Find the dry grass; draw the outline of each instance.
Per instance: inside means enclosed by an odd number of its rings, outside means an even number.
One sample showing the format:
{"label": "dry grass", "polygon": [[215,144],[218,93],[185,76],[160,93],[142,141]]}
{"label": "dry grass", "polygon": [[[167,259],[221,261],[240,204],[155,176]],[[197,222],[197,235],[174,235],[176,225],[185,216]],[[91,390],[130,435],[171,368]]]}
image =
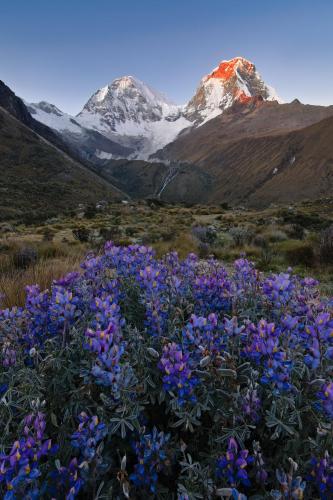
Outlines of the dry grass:
{"label": "dry grass", "polygon": [[45,259],[41,259],[35,264],[24,270],[19,270],[14,267],[8,268],[2,273],[0,269],[0,295],[4,297],[1,302],[2,307],[23,306],[25,301],[25,286],[33,284],[39,284],[42,290],[49,288],[53,280],[58,279],[67,273],[79,269],[80,262],[82,261],[82,255],[76,254],[65,258]]}
{"label": "dry grass", "polygon": [[[6,307],[23,304],[25,297],[24,287],[28,284],[40,283],[41,288],[48,288],[53,280],[78,267],[86,252],[91,248],[98,251],[102,243],[93,240],[86,243],[81,243],[74,239],[72,230],[80,226],[92,229],[119,229],[118,233],[111,238],[117,243],[122,244],[141,242],[154,247],[159,257],[171,250],[177,250],[182,259],[193,251],[203,257],[204,252],[213,254],[223,261],[229,263],[244,253],[264,271],[281,271],[291,264],[290,251],[292,255],[293,265],[297,272],[311,274],[320,279],[329,292],[333,289],[333,270],[329,270],[327,265],[323,266],[319,261],[309,270],[304,258],[304,247],[313,247],[316,257],[320,239],[320,227],[308,228],[302,240],[293,234],[289,234],[296,221],[303,221],[307,224],[316,217],[333,225],[332,203],[320,202],[297,207],[293,210],[274,207],[260,212],[232,209],[225,211],[218,207],[196,206],[189,209],[181,206],[170,206],[154,210],[139,203],[133,210],[119,205],[111,206],[108,212],[98,214],[92,219],[70,217],[61,219],[58,223],[47,226],[17,226],[14,232],[0,236],[0,292],[5,295],[4,303]],[[217,233],[217,240],[206,249],[191,235],[192,225],[214,226]],[[33,248],[37,253],[38,261],[27,269],[17,269],[14,264],[15,255],[21,248]],[[245,239],[241,246],[237,246],[229,234],[233,227],[252,233],[253,238]],[[53,237],[52,242],[43,237],[46,230],[50,231]],[[297,218],[290,220],[295,211]]]}
{"label": "dry grass", "polygon": [[192,252],[197,253],[198,251],[198,246],[193,237],[186,233],[184,235],[176,237],[176,238],[170,241],[159,241],[151,245],[155,250],[158,257],[162,257],[166,253],[175,250],[178,252],[180,258],[185,258],[188,254]]}

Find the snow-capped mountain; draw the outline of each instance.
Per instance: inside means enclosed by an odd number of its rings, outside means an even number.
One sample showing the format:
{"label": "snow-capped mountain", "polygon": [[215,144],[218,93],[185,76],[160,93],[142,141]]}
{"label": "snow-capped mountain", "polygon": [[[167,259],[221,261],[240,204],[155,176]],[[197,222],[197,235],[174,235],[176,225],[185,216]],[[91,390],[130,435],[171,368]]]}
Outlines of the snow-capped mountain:
{"label": "snow-capped mountain", "polygon": [[82,134],[82,126],[74,120],[75,119],[68,114],[63,112],[54,105],[44,101],[37,103],[25,103],[33,117],[37,120],[41,122],[59,132],[68,131],[77,134]]}
{"label": "snow-capped mountain", "polygon": [[87,157],[104,160],[121,156],[131,158],[147,159],[151,155],[176,139],[180,132],[186,128],[199,126],[222,113],[236,103],[246,104],[257,98],[281,102],[275,91],[264,82],[252,63],[241,57],[237,57],[228,61],[223,61],[209,74],[203,78],[194,96],[185,106],[175,105],[164,96],[133,76],[125,76],[96,91],[75,118],[62,112],[55,106],[44,102],[29,105],[29,109],[36,119],[54,129],[68,142],[74,142],[76,147],[84,147]]}
{"label": "snow-capped mountain", "polygon": [[128,148],[98,132],[98,131],[82,125],[73,117],[68,114],[63,112],[53,104],[42,101],[38,103],[25,103],[30,113],[35,119],[56,131],[68,145],[74,147],[77,153],[84,159],[95,161],[116,158],[121,158],[134,154],[134,149]]}
{"label": "snow-capped mountain", "polygon": [[126,76],[115,80],[110,84],[98,90],[88,101],[81,112],[77,115],[76,119],[79,123],[87,128],[92,128],[109,137],[115,138],[115,133],[120,143],[134,145],[139,149],[139,157],[145,157],[174,140],[179,131],[192,124],[182,115],[182,107],[173,104],[164,96],[132,76]]}
{"label": "snow-capped mountain", "polygon": [[194,96],[185,107],[184,112],[185,117],[197,125],[201,125],[206,122],[217,116],[237,102],[246,104],[255,98],[259,97],[266,101],[274,101],[282,102],[273,88],[265,84],[253,63],[241,57],[237,57],[230,60],[223,61],[209,74],[202,79],[198,88]]}

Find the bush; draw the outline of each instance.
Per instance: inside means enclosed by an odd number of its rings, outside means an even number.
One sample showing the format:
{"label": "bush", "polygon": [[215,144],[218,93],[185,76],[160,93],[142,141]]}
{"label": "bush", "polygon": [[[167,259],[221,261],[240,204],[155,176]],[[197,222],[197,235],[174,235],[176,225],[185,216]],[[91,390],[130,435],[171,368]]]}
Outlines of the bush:
{"label": "bush", "polygon": [[218,233],[217,234],[217,238],[215,244],[215,246],[227,247],[233,244],[234,242],[233,238],[231,236],[228,232],[220,232]]}
{"label": "bush", "polygon": [[269,246],[262,246],[258,262],[258,265],[259,269],[268,271],[274,261],[274,259],[276,255],[275,254]]}
{"label": "bush", "polygon": [[292,224],[290,225],[285,227],[285,230],[289,238],[302,240],[305,236],[305,229],[299,224]]}
{"label": "bush", "polygon": [[147,233],[142,236],[142,242],[145,244],[150,244],[158,242],[160,239],[161,241],[161,233],[160,233],[156,231],[152,231],[148,233]]}
{"label": "bush", "polygon": [[282,217],[285,223],[296,224],[301,226],[307,229],[319,229],[327,225],[326,219],[322,219],[319,214],[315,213],[312,214],[304,212],[299,212],[283,210],[280,214]]}
{"label": "bush", "polygon": [[131,237],[135,235],[137,230],[136,229],[135,227],[129,226],[125,228],[125,235]]}
{"label": "bush", "polygon": [[13,261],[14,265],[16,268],[25,269],[31,265],[37,262],[38,258],[38,253],[36,249],[32,247],[26,246],[16,250],[13,254]]}
{"label": "bush", "polygon": [[320,239],[320,244],[319,248],[320,258],[321,262],[326,263],[333,263],[333,225],[331,225],[331,226],[321,232]]}
{"label": "bush", "polygon": [[195,238],[200,242],[206,244],[213,244],[215,241],[217,237],[216,229],[214,227],[210,226],[196,226],[192,227],[192,233]]}
{"label": "bush", "polygon": [[120,237],[122,232],[120,227],[116,225],[112,226],[104,227],[99,227],[99,233],[101,237],[102,237],[104,241],[113,240]]}
{"label": "bush", "polygon": [[158,260],[151,249],[137,246],[119,247],[107,242],[103,255],[89,254],[81,266],[81,274],[72,272],[56,280],[46,292],[34,285],[28,287],[26,306],[0,312],[0,396],[1,498],[88,498],[126,498],[215,499],[219,498],[302,499],[332,498],[333,478],[333,443],[331,437],[333,415],[332,336],[333,319],[331,301],[320,297],[316,282],[310,278],[302,279],[288,272],[264,276],[245,258],[238,259],[228,273],[221,263],[212,259],[202,260],[192,254],[182,261],[172,252]]}
{"label": "bush", "polygon": [[261,234],[257,234],[254,239],[253,242],[254,245],[264,249],[268,248],[269,245],[267,240],[265,236]]}
{"label": "bush", "polygon": [[87,242],[89,241],[90,231],[89,229],[83,226],[82,226],[72,230],[72,235],[73,233],[74,238],[81,242]]}
{"label": "bush", "polygon": [[234,227],[229,230],[229,233],[233,240],[235,245],[241,247],[251,242],[254,236],[254,235],[253,231],[246,227]]}
{"label": "bush", "polygon": [[52,242],[53,239],[55,234],[55,231],[48,227],[44,228],[43,228],[42,232],[43,240],[46,242]]}
{"label": "bush", "polygon": [[265,232],[265,236],[268,240],[269,242],[274,243],[283,241],[287,240],[287,236],[286,233],[278,229],[274,229],[267,232]]}
{"label": "bush", "polygon": [[311,267],[315,264],[315,253],[313,248],[310,243],[301,243],[297,244],[293,243],[294,244],[290,244],[289,248],[286,248],[284,252],[287,260],[290,265],[302,265],[306,266]]}

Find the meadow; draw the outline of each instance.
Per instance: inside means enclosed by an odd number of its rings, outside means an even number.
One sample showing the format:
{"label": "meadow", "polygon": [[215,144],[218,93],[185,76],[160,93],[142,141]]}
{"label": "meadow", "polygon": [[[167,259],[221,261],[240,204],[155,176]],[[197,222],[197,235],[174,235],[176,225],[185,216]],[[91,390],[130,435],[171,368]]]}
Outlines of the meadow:
{"label": "meadow", "polygon": [[172,206],[153,201],[82,208],[76,212],[45,221],[10,221],[1,225],[0,256],[1,425],[0,490],[3,499],[145,498],[206,499],[328,499],[333,497],[333,393],[332,370],[333,348],[333,259],[332,199],[286,207],[272,207],[261,212],[219,206]]}
{"label": "meadow", "polygon": [[321,289],[325,294],[333,295],[333,249],[330,228],[333,224],[333,198],[281,207],[273,207],[262,210],[230,209],[224,205],[218,206],[196,205],[190,206],[159,204],[154,200],[124,204],[117,203],[97,209],[91,206],[81,207],[75,212],[41,221],[29,215],[0,224],[0,291],[3,295],[3,304],[7,307],[24,304],[25,296],[24,286],[38,282],[42,288],[47,288],[53,280],[78,267],[87,252],[92,250],[98,253],[106,241],[111,240],[120,245],[140,244],[152,246],[159,257],[175,249],[181,258],[185,258],[190,252],[195,252],[201,259],[211,255],[224,262],[227,267],[239,256],[246,255],[260,271],[269,272],[284,271],[289,267],[302,276],[309,274],[319,279]]}

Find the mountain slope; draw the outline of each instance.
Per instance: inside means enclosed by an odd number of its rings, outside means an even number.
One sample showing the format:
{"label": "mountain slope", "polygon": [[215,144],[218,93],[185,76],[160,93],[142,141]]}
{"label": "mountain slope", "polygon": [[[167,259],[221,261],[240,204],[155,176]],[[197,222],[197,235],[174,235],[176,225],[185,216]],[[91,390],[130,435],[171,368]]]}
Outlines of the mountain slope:
{"label": "mountain slope", "polygon": [[154,155],[154,157],[165,160],[185,161],[202,166],[206,168],[220,161],[226,146],[235,141],[239,143],[240,139],[285,133],[304,128],[333,115],[333,106],[326,107],[322,106],[304,105],[296,100],[288,104],[279,104],[275,102],[266,102],[259,100],[253,100],[248,103],[236,103],[222,114],[199,127],[186,130],[176,140]]}
{"label": "mountain slope", "polygon": [[45,218],[65,210],[76,208],[79,203],[89,203],[104,199],[118,199],[124,196],[123,194],[85,167],[75,161],[9,114],[9,112],[0,107],[0,220],[16,217],[35,216]]}
{"label": "mountain slope", "polygon": [[[271,203],[285,203],[317,198],[329,195],[333,187],[333,108],[323,108],[320,113],[332,115],[316,123],[301,128],[301,124],[318,117],[318,111],[305,107],[301,107],[298,116],[296,111],[291,118],[288,109],[300,106],[295,104],[279,106],[280,118],[272,129],[264,131],[264,124],[269,122],[267,113],[271,105],[267,104],[260,110],[256,109],[242,120],[239,116],[236,125],[229,115],[230,122],[229,136],[226,124],[227,117],[216,119],[178,140],[178,144],[170,145],[163,153],[182,161],[188,160],[189,165],[195,165],[212,178],[212,189],[206,193],[205,202],[219,202],[226,201],[232,204],[242,204],[254,206],[265,206]],[[224,123],[225,127],[220,127],[221,136],[218,141],[215,136],[211,136],[213,122]],[[291,124],[295,127],[297,122],[299,126],[297,130],[287,130]],[[252,126],[249,133],[249,121]],[[236,129],[239,133],[233,134]],[[168,189],[172,189],[171,183]]]}
{"label": "mountain slope", "polygon": [[58,147],[60,149],[70,154],[70,149],[57,132],[32,117],[22,99],[15,95],[15,94],[5,83],[0,80],[0,106],[23,124]]}
{"label": "mountain slope", "polygon": [[100,175],[122,190],[127,192],[130,197],[134,199],[138,199],[154,197],[169,202],[201,203],[207,201],[207,193],[211,192],[213,180],[209,174],[203,170],[193,165],[182,164],[177,162],[166,163],[150,163],[146,161],[136,160],[112,160],[105,163],[99,170]]}

